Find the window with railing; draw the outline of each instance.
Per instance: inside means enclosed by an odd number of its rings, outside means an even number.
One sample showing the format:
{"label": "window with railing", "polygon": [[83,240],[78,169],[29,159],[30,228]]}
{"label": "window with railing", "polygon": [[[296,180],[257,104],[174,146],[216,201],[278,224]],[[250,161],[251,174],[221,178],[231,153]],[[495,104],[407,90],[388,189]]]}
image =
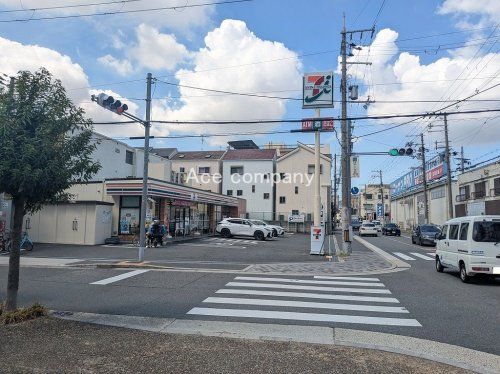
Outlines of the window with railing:
{"label": "window with railing", "polygon": [[468,185],[464,185],[466,186],[461,186],[459,189],[459,195],[455,197],[457,202],[462,202],[470,199],[470,186]]}
{"label": "window with railing", "polygon": [[494,179],[494,187],[491,192],[491,196],[500,196],[500,177]]}
{"label": "window with railing", "polygon": [[484,180],[483,182],[479,182],[474,184],[474,198],[477,199],[484,198],[486,195],[486,183]]}

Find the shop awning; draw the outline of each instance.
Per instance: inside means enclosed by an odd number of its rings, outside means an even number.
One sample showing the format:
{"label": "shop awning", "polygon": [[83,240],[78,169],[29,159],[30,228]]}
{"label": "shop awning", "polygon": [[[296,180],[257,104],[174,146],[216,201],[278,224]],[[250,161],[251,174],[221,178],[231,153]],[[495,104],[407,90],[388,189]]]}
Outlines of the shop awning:
{"label": "shop awning", "polygon": [[[155,179],[148,179],[148,196],[153,197],[160,197],[193,202],[207,203],[224,206],[238,206],[238,199],[234,197],[228,196],[199,189],[167,182]],[[142,179],[110,179],[105,181],[107,195],[122,196],[136,196],[142,194]]]}

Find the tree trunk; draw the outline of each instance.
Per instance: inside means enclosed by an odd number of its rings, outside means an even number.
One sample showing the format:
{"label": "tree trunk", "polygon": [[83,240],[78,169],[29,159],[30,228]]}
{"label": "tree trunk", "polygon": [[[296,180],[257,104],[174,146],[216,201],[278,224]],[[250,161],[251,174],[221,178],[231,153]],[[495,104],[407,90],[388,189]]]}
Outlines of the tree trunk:
{"label": "tree trunk", "polygon": [[7,311],[13,311],[17,309],[17,297],[19,285],[20,255],[20,246],[22,229],[24,214],[25,214],[24,199],[14,198],[13,201],[14,213],[13,226],[11,234],[11,250],[9,260],[9,264],[7,288],[7,295],[5,307]]}

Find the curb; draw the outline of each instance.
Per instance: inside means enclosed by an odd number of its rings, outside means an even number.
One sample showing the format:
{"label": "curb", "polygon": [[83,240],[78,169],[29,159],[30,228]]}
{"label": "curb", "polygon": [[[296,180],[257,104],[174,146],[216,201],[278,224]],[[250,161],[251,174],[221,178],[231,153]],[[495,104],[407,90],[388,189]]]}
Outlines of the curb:
{"label": "curb", "polygon": [[208,321],[183,319],[145,317],[57,311],[51,311],[50,315],[59,319],[161,333],[198,335],[242,339],[279,341],[333,345],[361,348],[374,349],[421,358],[487,374],[497,373],[500,366],[500,356],[449,344],[406,336],[384,333],[331,327],[231,322]]}
{"label": "curb", "polygon": [[382,257],[388,261],[396,268],[409,268],[412,266],[411,265],[386,252],[380,248],[365,240],[358,236],[354,236],[355,241],[356,240],[370,250],[374,252]]}

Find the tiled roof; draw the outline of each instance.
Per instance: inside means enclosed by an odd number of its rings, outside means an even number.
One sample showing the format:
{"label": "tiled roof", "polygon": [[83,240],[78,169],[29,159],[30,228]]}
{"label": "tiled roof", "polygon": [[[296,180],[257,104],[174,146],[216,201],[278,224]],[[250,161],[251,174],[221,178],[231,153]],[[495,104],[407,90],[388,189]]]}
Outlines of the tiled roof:
{"label": "tiled roof", "polygon": [[276,151],[275,149],[240,149],[238,150],[228,150],[226,154],[224,155],[223,160],[271,160],[275,157]]}
{"label": "tiled roof", "polygon": [[175,148],[153,148],[152,153],[154,153],[161,157],[168,158],[170,158],[175,151],[176,153],[177,149]]}
{"label": "tiled roof", "polygon": [[225,151],[179,151],[170,159],[175,160],[217,160],[221,158]]}

